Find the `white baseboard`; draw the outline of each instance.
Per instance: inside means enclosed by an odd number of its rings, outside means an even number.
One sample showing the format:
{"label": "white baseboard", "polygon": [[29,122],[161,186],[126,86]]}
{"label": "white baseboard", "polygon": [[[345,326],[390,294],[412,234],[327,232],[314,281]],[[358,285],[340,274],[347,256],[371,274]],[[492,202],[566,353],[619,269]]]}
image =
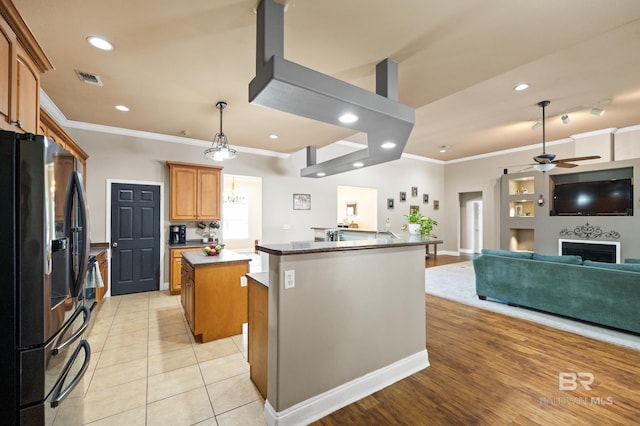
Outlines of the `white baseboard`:
{"label": "white baseboard", "polygon": [[426,349],[422,351],[332,389],[301,402],[280,412],[275,411],[267,398],[265,402],[264,415],[267,425],[272,426],[306,425],[392,384],[417,372],[429,366],[428,353]]}
{"label": "white baseboard", "polygon": [[438,253],[439,254],[455,256],[459,256],[460,252],[459,251],[455,251],[439,250]]}

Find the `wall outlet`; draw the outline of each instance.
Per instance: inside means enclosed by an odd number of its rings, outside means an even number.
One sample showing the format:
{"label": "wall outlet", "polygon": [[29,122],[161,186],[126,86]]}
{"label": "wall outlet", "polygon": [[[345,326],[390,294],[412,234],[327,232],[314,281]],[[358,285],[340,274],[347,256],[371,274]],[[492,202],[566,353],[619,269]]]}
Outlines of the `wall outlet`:
{"label": "wall outlet", "polygon": [[284,288],[287,289],[294,288],[295,286],[295,270],[285,270],[284,273]]}
{"label": "wall outlet", "polygon": [[240,279],[240,286],[242,287],[246,287],[247,285],[247,277],[245,276],[241,276]]}

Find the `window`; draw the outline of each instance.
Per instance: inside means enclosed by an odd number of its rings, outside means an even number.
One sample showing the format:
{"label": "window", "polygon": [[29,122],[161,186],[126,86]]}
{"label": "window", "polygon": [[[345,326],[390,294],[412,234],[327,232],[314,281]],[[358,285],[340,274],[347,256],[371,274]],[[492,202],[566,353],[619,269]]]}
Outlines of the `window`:
{"label": "window", "polygon": [[223,215],[224,219],[223,224],[223,234],[226,240],[241,239],[247,239],[249,236],[249,207],[248,203],[234,203],[225,201],[223,204]]}

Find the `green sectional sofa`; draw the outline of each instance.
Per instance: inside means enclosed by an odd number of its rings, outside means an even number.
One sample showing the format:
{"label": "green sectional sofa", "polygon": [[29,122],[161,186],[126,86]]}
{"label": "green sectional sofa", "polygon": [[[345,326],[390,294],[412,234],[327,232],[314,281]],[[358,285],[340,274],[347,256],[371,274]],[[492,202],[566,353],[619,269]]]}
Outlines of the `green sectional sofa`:
{"label": "green sectional sofa", "polygon": [[618,264],[584,261],[578,256],[550,256],[527,252],[515,252],[485,249],[473,262],[476,280],[476,293],[482,299],[493,299],[514,305],[530,308],[632,332],[640,333],[640,264],[634,259],[627,259],[624,264]]}

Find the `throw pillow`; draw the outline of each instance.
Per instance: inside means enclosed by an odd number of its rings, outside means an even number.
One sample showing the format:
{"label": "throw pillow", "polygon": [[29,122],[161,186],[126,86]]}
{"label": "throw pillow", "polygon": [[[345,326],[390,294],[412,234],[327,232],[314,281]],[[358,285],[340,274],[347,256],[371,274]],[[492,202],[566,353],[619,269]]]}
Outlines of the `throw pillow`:
{"label": "throw pillow", "polygon": [[536,260],[549,262],[566,264],[581,265],[583,264],[582,258],[577,255],[563,255],[559,256],[551,255],[546,255],[534,253],[533,256],[533,260]]}
{"label": "throw pillow", "polygon": [[524,259],[532,259],[533,253],[529,252],[517,252],[504,250],[500,250],[482,249],[481,253],[484,255],[488,255],[497,256],[517,258]]}
{"label": "throw pillow", "polygon": [[640,264],[627,263],[619,264],[614,263],[600,262],[585,260],[583,263],[584,266],[589,266],[603,268],[607,269],[628,271],[635,272],[640,272]]}

